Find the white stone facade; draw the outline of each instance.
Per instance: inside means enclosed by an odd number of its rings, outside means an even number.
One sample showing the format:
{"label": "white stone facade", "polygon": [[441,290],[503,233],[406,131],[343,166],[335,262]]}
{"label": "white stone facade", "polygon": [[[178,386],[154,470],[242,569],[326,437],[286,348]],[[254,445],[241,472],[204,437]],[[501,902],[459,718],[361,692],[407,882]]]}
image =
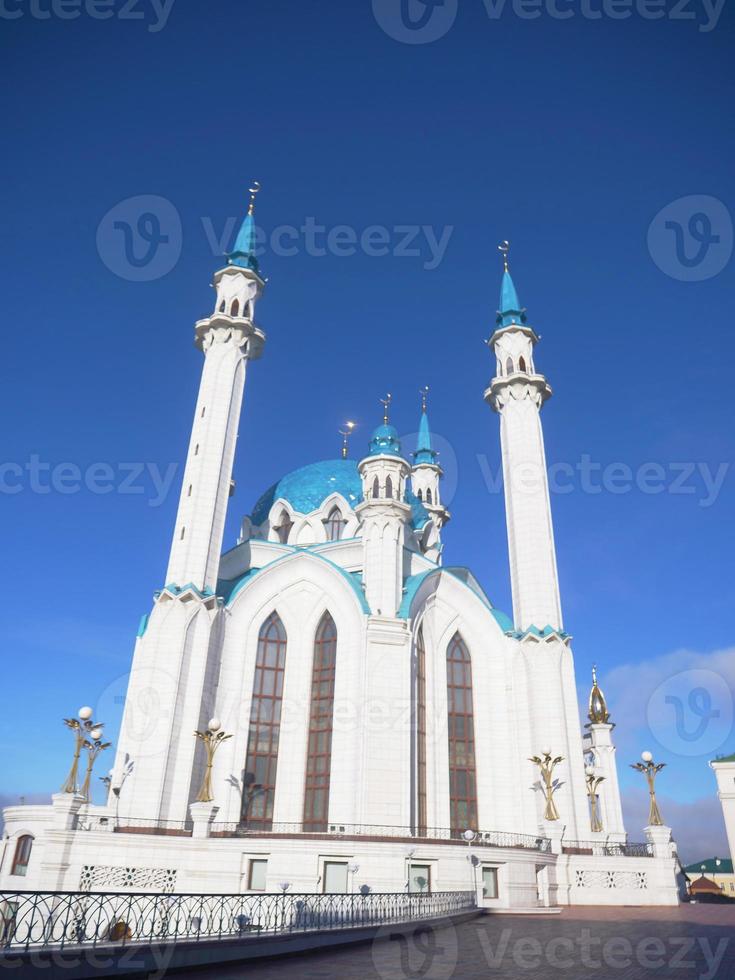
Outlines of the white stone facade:
{"label": "white stone facade", "polygon": [[[570,636],[563,631],[540,411],[551,390],[532,362],[536,334],[522,324],[501,325],[490,340],[499,368],[485,396],[500,415],[514,619],[495,609],[468,569],[441,562],[441,531],[449,515],[440,503],[438,464],[408,463],[386,418],[363,461],[326,461],[288,475],[263,497],[243,523],[239,544],[220,556],[246,368],[261,352],[266,337],[253,321],[263,282],[252,269],[231,265],[215,275],[215,311],[195,326],[204,365],[166,578],[137,640],[108,805],[94,808],[71,796],[57,796],[52,807],[7,808],[0,886],[10,888],[235,892],[251,888],[252,861],[267,861],[266,889],[288,880],[293,891],[322,890],[326,880],[325,862],[350,867],[351,885],[400,892],[417,866],[427,870],[432,889],[462,888],[497,873],[497,893],[482,896],[488,906],[519,907],[573,903],[675,904],[676,894],[671,846],[658,842],[656,856],[605,851],[608,843],[625,844],[611,725],[593,725],[582,738]],[[206,765],[203,747],[193,734],[215,716],[228,736],[214,758],[212,803],[195,803]],[[544,798],[534,757],[547,747],[561,758],[555,801],[561,818],[551,829],[544,821]],[[603,832],[592,833],[584,767],[591,760],[605,777],[599,792]],[[456,721],[456,691],[450,688],[449,649],[460,640],[466,663],[463,717]],[[326,617],[336,637],[328,681],[316,682],[317,644]],[[320,742],[312,726],[318,689],[328,700],[328,736]],[[16,847],[24,835],[34,839],[25,875],[17,874]],[[264,628],[276,617],[281,647],[264,647]],[[269,760],[258,777],[257,747],[268,740]],[[322,806],[319,821],[308,823],[305,799],[310,792],[313,806]],[[480,835],[468,845],[460,840],[465,828]],[[518,467],[527,469],[525,486],[516,481]]]}

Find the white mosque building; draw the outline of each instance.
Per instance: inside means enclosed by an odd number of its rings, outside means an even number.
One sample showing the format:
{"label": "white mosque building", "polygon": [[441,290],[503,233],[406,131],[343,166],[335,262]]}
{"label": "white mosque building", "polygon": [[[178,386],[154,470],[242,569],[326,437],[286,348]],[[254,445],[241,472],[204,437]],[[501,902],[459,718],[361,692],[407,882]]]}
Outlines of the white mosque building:
{"label": "white mosque building", "polygon": [[[270,486],[244,520],[237,546],[221,553],[246,372],[263,354],[267,337],[256,319],[264,284],[255,255],[253,201],[232,252],[214,278],[215,308],[193,328],[203,370],[165,580],[139,630],[107,805],[95,807],[70,785],[47,806],[9,806],[0,854],[0,889],[198,892],[312,892],[476,889],[487,907],[528,908],[569,904],[676,904],[675,853],[668,827],[648,826],[643,844],[630,844],[623,819],[609,709],[595,680],[585,728],[580,723],[571,640],[563,625],[541,419],[551,388],[536,364],[537,334],[528,323],[505,260],[498,314],[488,343],[494,375],[484,396],[500,423],[513,616],[496,609],[469,568],[443,563],[443,538],[450,515],[442,499],[442,475],[424,404],[417,447],[402,447],[387,408],[362,457],[324,460],[296,469]],[[217,741],[209,772],[207,745]]]}

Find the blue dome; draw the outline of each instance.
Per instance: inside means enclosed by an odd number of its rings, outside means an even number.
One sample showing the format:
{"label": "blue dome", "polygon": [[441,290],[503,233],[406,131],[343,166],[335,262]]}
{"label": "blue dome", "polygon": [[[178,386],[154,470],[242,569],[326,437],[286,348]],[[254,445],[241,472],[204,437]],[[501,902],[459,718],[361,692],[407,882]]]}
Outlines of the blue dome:
{"label": "blue dome", "polygon": [[[296,513],[307,514],[318,509],[326,499],[334,493],[340,493],[353,509],[363,500],[362,483],[355,460],[337,459],[313,463],[300,468],[284,476],[260,497],[252,511],[251,520],[254,525],[260,525],[265,522],[275,501],[281,498],[286,499]],[[423,527],[430,518],[422,503],[410,490],[406,492],[406,501],[412,509],[412,526],[416,529]]]}
{"label": "blue dome", "polygon": [[388,423],[383,423],[375,429],[369,444],[369,455],[393,455],[400,456],[401,452],[399,439],[397,430],[394,426]]}
{"label": "blue dome", "polygon": [[261,496],[254,507],[251,517],[253,524],[260,525],[266,520],[274,502],[280,498],[285,499],[297,513],[308,514],[318,509],[327,497],[334,493],[340,493],[353,508],[362,500],[362,484],[355,461],[347,459],[337,459],[313,463],[300,468],[284,476]]}

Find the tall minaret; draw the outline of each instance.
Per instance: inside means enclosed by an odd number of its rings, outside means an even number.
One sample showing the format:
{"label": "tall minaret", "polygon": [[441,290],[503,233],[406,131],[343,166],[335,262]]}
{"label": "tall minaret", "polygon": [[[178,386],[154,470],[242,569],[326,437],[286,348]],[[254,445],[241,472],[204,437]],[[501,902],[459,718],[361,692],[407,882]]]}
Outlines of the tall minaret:
{"label": "tall minaret", "polygon": [[383,424],[376,428],[370,441],[368,455],[358,463],[358,469],[362,480],[364,501],[355,509],[362,526],[363,552],[363,578],[367,602],[375,616],[395,617],[401,600],[403,585],[403,552],[406,536],[406,526],[411,516],[411,507],[405,502],[406,484],[411,469],[402,455],[397,431],[389,420],[390,395],[383,401],[384,411]]}
{"label": "tall minaret", "polygon": [[265,337],[254,321],[255,304],[264,287],[255,253],[254,206],[258,183],[253,185],[247,213],[226,267],[214,274],[216,300],[213,314],[195,324],[195,344],[204,354],[204,363],[165,583],[180,586],[191,584],[201,591],[213,591],[216,586],[228,499],[233,489],[232,473],[247,362],[260,356]]}
{"label": "tall minaret", "polygon": [[427,409],[428,386],[421,390],[421,402],[422,410],[419,427],[416,451],[413,455],[414,459],[411,474],[412,489],[432,516],[439,532],[450,518],[450,513],[441,501],[440,484],[443,471],[438,462],[438,453],[433,447]]}
{"label": "tall minaret", "polygon": [[138,633],[111,786],[119,819],[184,821],[201,782],[204,759],[191,733],[205,725],[213,713],[224,617],[215,593],[247,362],[260,355],[265,337],[254,321],[254,306],[264,286],[255,254],[254,202],[258,184],[253,185],[247,214],[226,267],[214,274],[216,298],[213,314],[195,324],[195,342],[205,357],[166,579]]}
{"label": "tall minaret", "polygon": [[504,268],[496,329],[487,343],[496,356],[496,374],[485,393],[485,399],[500,416],[501,443],[514,620],[517,629],[524,630],[533,625],[541,629],[548,625],[558,630],[562,629],[562,620],[546,464],[540,409],[552,392],[544,376],[535,372],[533,350],[540,337],[527,325],[525,310],[521,307],[508,266],[508,242],[499,246],[504,255]]}

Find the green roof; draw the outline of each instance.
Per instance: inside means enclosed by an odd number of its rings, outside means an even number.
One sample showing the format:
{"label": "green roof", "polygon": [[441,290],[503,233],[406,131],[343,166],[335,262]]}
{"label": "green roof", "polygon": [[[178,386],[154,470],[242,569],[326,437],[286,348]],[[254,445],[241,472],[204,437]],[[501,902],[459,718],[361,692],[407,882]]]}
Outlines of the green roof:
{"label": "green roof", "polygon": [[[716,874],[733,874],[733,863],[731,859],[717,858],[712,857],[692,864],[684,868],[684,872],[697,874],[701,873]],[[720,861],[719,865],[715,862]]]}
{"label": "green roof", "polygon": [[728,756],[720,756],[711,761],[718,762],[735,762],[735,753]]}

